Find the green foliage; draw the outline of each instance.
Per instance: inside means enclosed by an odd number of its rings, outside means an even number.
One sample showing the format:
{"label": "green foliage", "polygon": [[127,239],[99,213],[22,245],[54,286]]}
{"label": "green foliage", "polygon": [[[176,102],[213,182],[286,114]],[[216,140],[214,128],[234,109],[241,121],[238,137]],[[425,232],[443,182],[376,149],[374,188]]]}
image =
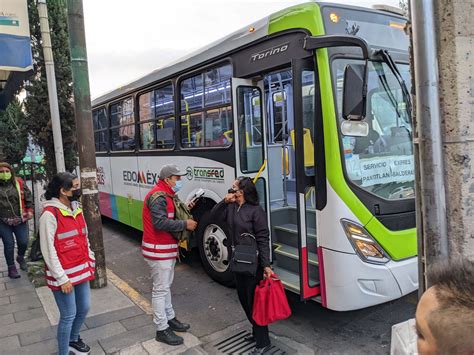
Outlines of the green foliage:
{"label": "green foliage", "polygon": [[17,99],[14,99],[7,107],[5,111],[0,111],[0,160],[8,162],[11,164],[19,163],[25,155],[26,149],[28,145],[28,133],[26,127],[26,118],[21,105]]}
{"label": "green foliage", "polygon": [[403,10],[404,14],[404,15],[408,17],[409,13],[408,0],[399,0],[399,7]]}
{"label": "green foliage", "polygon": [[[72,79],[67,22],[67,10],[64,1],[48,0],[47,4],[55,71],[64,153],[66,169],[72,171],[77,165],[78,160],[77,155],[76,135],[73,99]],[[34,64],[35,75],[25,87],[29,95],[25,102],[25,109],[27,117],[27,126],[35,144],[42,148],[45,154],[46,168],[47,175],[50,177],[56,172],[56,168],[52,129],[47,86],[46,72],[41,41],[41,35],[36,0],[28,0],[28,7],[33,60]]]}

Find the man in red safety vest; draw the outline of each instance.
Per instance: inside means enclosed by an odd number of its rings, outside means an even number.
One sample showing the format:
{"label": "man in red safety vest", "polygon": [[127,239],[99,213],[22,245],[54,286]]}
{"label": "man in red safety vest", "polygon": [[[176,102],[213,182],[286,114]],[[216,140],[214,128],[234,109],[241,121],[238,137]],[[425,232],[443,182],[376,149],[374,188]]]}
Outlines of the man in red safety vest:
{"label": "man in red safety vest", "polygon": [[184,220],[175,220],[175,212],[173,200],[174,194],[181,189],[183,182],[180,178],[187,174],[181,171],[176,165],[171,164],[163,166],[159,174],[159,180],[155,187],[145,197],[142,215],[143,223],[142,253],[150,268],[153,281],[152,302],[154,316],[153,320],[157,327],[156,340],[171,345],[179,345],[183,343],[183,338],[175,334],[174,331],[183,332],[189,329],[191,325],[180,322],[176,317],[171,301],[171,292],[170,288],[173,281],[175,264],[178,257],[178,242],[173,236],[172,232],[180,232],[186,229],[192,231],[196,229],[198,223],[192,219]]}

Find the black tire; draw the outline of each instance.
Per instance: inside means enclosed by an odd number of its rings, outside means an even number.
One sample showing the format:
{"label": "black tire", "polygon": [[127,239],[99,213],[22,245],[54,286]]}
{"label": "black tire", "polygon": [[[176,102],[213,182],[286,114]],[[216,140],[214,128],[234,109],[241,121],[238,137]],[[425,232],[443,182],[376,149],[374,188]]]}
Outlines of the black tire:
{"label": "black tire", "polygon": [[230,243],[229,232],[227,226],[221,222],[211,221],[209,217],[209,211],[202,218],[199,224],[197,234],[199,252],[202,264],[205,271],[212,279],[221,284],[228,287],[233,287],[235,284],[234,277],[228,266],[228,261],[230,254]]}

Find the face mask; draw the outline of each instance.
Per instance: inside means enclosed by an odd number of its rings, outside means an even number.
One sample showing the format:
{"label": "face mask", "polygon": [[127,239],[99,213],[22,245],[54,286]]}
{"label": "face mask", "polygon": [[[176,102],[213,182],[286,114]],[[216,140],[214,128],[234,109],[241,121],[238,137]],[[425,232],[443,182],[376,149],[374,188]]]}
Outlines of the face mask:
{"label": "face mask", "polygon": [[176,184],[173,188],[172,186],[172,189],[175,193],[179,191],[183,186],[183,182],[182,180],[178,180],[177,182],[176,180]]}
{"label": "face mask", "polygon": [[10,180],[12,176],[11,172],[1,172],[0,175],[0,179],[6,181]]}
{"label": "face mask", "polygon": [[81,189],[77,189],[72,191],[72,195],[67,197],[71,202],[76,201],[81,197],[82,193]]}

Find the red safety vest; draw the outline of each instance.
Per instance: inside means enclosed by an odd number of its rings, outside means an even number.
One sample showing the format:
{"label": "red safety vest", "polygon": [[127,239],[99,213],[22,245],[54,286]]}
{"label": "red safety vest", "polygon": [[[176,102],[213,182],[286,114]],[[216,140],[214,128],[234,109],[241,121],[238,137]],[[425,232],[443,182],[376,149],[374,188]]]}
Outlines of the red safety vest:
{"label": "red safety vest", "polygon": [[[54,242],[54,246],[60,262],[70,282],[75,285],[94,279],[95,267],[95,260],[90,259],[87,236],[87,228],[81,208],[77,208],[73,215],[67,210],[49,206],[44,209],[43,213],[47,211],[51,213],[56,217],[57,225]],[[58,282],[53,276],[45,264],[46,272],[46,280],[48,287],[54,290],[59,290],[60,286]]]}
{"label": "red safety vest", "polygon": [[[152,222],[150,211],[146,202],[155,192],[162,191],[172,196],[174,195],[174,191],[163,181],[159,181],[157,185],[146,195],[142,213],[143,227],[142,253],[145,258],[155,260],[168,260],[178,258],[178,247],[177,240],[168,232],[155,229]],[[169,197],[165,197],[167,202],[167,214],[169,219],[174,219],[174,215],[175,213],[173,200]]]}

